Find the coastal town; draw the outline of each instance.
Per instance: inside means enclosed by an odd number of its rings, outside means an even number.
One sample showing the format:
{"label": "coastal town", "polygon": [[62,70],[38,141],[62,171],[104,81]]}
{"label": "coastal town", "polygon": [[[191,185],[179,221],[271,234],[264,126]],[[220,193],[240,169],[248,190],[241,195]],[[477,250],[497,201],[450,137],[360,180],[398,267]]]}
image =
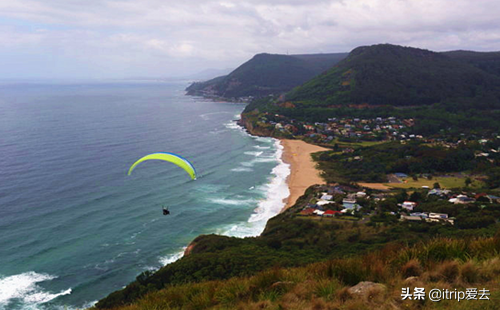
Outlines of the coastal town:
{"label": "coastal town", "polygon": [[[391,141],[399,141],[403,143],[414,141],[450,148],[455,148],[464,143],[476,142],[482,145],[486,145],[489,141],[493,140],[500,139],[500,133],[495,133],[484,135],[472,135],[449,133],[443,130],[439,135],[434,135],[427,137],[415,133],[415,119],[411,118],[402,119],[394,117],[356,118],[350,117],[340,118],[330,118],[325,122],[311,122],[299,121],[280,114],[274,114],[265,112],[258,115],[255,121],[255,126],[265,129],[272,132],[274,136],[287,138],[299,138],[311,143],[336,147],[343,142],[360,142],[373,143]],[[485,148],[476,154],[481,157],[488,157],[500,153],[500,148]],[[348,148],[343,151],[348,152],[353,151]]]}
{"label": "coastal town", "polygon": [[[454,225],[457,217],[460,219],[462,211],[475,209],[484,210],[490,208],[498,208],[500,204],[500,197],[482,192],[441,189],[437,183],[435,188],[428,188],[416,189],[409,193],[405,191],[400,192],[376,191],[356,186],[338,184],[329,186],[325,185],[316,186],[313,194],[297,211],[297,216],[318,219],[331,218],[335,220],[366,222],[373,225],[397,220],[401,221],[416,222],[439,223],[445,225]],[[495,223],[496,219],[492,218],[484,221],[489,224],[489,220]],[[447,213],[440,211],[447,209],[452,211]]]}

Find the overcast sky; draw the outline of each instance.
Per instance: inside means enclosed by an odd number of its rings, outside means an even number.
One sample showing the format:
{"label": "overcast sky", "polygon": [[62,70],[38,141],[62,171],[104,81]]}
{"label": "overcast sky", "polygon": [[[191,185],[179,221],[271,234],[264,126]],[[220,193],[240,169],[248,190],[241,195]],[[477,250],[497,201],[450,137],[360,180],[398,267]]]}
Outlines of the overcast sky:
{"label": "overcast sky", "polygon": [[463,49],[482,51],[500,51],[500,0],[297,0],[238,0],[185,0],[181,1],[153,0],[0,0],[0,78],[101,78],[162,77],[188,75],[209,68],[234,68],[257,53],[265,52],[282,54],[347,52],[358,46],[380,43],[390,43],[429,49],[437,51]]}

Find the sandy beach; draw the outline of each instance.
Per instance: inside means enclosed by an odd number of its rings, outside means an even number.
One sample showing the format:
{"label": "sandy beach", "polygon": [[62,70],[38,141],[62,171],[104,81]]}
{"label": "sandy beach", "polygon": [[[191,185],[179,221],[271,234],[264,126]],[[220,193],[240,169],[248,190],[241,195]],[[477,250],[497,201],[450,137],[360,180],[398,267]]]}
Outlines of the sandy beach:
{"label": "sandy beach", "polygon": [[290,195],[287,200],[284,210],[295,204],[296,200],[302,195],[309,186],[316,184],[323,184],[324,180],[319,175],[320,171],[316,167],[316,163],[312,160],[311,155],[312,153],[329,150],[328,149],[314,145],[312,145],[300,140],[290,140],[284,139],[280,141],[284,148],[283,157],[284,162],[289,163],[291,172],[287,181],[290,192]]}

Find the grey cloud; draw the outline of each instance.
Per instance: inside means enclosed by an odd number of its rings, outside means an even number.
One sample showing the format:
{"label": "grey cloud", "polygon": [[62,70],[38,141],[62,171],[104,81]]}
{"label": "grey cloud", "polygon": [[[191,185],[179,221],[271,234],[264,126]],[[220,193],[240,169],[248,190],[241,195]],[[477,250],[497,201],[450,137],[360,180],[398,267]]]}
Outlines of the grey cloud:
{"label": "grey cloud", "polygon": [[[55,62],[57,69],[54,75],[64,75],[70,72],[99,76],[156,75],[181,75],[212,66],[224,67],[235,66],[259,52],[283,53],[336,52],[349,51],[357,46],[384,42],[414,46],[438,50],[463,49],[486,50],[500,50],[500,23],[497,16],[499,5],[497,0],[470,1],[462,0],[357,0],[332,1],[280,0],[276,1],[252,0],[202,0],[169,1],[153,0],[105,0],[85,1],[63,0],[0,1],[0,14],[7,22],[0,30],[0,58],[6,72],[30,75],[42,74],[47,63]],[[14,68],[9,63],[18,64]]]}

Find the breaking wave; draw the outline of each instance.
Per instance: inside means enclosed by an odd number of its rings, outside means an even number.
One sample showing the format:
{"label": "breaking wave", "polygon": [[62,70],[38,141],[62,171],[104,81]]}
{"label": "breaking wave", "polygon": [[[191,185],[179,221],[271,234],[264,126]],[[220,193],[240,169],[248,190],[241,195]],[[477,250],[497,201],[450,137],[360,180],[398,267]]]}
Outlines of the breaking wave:
{"label": "breaking wave", "polygon": [[22,309],[37,309],[39,305],[46,303],[60,296],[71,294],[71,288],[57,293],[48,292],[38,285],[36,284],[38,283],[52,280],[58,277],[52,275],[36,273],[36,272],[31,271],[24,273],[0,278],[0,309],[11,309],[11,304],[14,303],[23,305]]}

